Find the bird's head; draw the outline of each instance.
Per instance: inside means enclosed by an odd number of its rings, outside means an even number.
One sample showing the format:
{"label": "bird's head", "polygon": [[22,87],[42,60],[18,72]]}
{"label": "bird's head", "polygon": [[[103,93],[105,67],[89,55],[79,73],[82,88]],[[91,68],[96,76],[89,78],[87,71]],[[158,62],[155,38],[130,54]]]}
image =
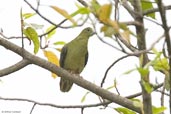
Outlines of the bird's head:
{"label": "bird's head", "polygon": [[81,33],[88,36],[89,37],[95,34],[95,33],[91,27],[88,27],[84,29]]}

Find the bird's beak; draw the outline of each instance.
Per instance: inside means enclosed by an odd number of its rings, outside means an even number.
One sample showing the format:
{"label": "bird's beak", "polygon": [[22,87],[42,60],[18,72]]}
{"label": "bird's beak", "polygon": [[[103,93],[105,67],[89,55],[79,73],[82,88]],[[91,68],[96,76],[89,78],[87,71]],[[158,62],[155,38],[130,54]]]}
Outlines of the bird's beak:
{"label": "bird's beak", "polygon": [[90,35],[92,36],[97,33],[95,32],[94,32]]}

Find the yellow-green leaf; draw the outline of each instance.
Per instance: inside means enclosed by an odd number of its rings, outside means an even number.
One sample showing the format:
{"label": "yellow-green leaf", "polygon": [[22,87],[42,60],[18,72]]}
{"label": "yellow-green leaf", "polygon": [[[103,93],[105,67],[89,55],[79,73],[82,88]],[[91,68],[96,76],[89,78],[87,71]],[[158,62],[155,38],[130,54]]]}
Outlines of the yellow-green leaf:
{"label": "yellow-green leaf", "polygon": [[22,17],[25,19],[27,19],[37,14],[35,13],[26,13],[22,14]]}
{"label": "yellow-green leaf", "polygon": [[97,16],[98,15],[99,20],[105,23],[107,23],[107,22],[110,18],[111,11],[112,9],[112,5],[110,4],[106,4],[102,5],[99,9],[98,12]]}
{"label": "yellow-green leaf", "polygon": [[147,92],[150,93],[153,91],[153,88],[149,83],[142,80],[140,81],[143,83],[141,83]]}
{"label": "yellow-green leaf", "polygon": [[104,26],[101,27],[101,32],[104,32],[104,36],[109,37],[113,37],[111,36],[115,34],[115,31],[113,27],[104,25]]}
{"label": "yellow-green leaf", "polygon": [[165,111],[167,108],[163,106],[159,107],[155,107],[153,106],[152,108],[153,114],[159,114]]}
{"label": "yellow-green leaf", "polygon": [[149,69],[148,68],[144,68],[141,67],[137,68],[137,69],[141,76],[147,76],[149,72]]}
{"label": "yellow-green leaf", "polygon": [[78,7],[80,8],[70,15],[73,17],[79,14],[89,14],[90,12],[90,10],[86,7]]}
{"label": "yellow-green leaf", "polygon": [[98,11],[101,6],[98,2],[97,0],[92,0],[91,3],[91,12],[96,15],[97,15]]}
{"label": "yellow-green leaf", "polygon": [[169,69],[169,64],[167,59],[165,58],[158,58],[160,59],[156,59],[153,63],[153,66],[154,70],[158,71],[161,70],[164,72],[164,71],[168,71]]}
{"label": "yellow-green leaf", "polygon": [[32,27],[36,29],[41,29],[45,26],[43,25],[42,25],[34,23],[30,23],[31,27]]}
{"label": "yellow-green leaf", "polygon": [[[47,28],[46,33],[48,33],[47,35],[47,39],[51,38],[56,33],[56,29],[55,30],[53,30],[55,26],[53,25]],[[49,33],[48,32],[49,32]]]}
{"label": "yellow-green leaf", "polygon": [[128,30],[126,30],[120,33],[120,34],[125,41],[128,41],[126,42],[130,44],[130,31]]}
{"label": "yellow-green leaf", "polygon": [[90,92],[86,92],[84,96],[82,97],[81,102],[82,103],[85,101],[86,97]]}
{"label": "yellow-green leaf", "polygon": [[[154,9],[151,1],[149,0],[142,0],[141,2],[143,11],[151,9]],[[151,13],[147,15],[147,16],[152,18],[155,19],[155,13]]]}
{"label": "yellow-green leaf", "polygon": [[52,44],[56,45],[62,45],[67,44],[63,41],[58,41]]}
{"label": "yellow-green leaf", "polygon": [[137,107],[143,108],[143,104],[140,99],[134,99],[136,98],[130,100],[133,101],[133,105]]}
{"label": "yellow-green leaf", "polygon": [[40,43],[37,32],[35,31],[36,30],[31,27],[26,27],[28,28],[24,29],[23,33],[33,42],[34,46],[34,52],[35,54],[39,51]]}
{"label": "yellow-green leaf", "polygon": [[101,32],[104,32],[104,35],[108,37],[112,37],[112,35],[114,35],[118,33],[119,33],[119,27],[116,21],[115,21],[110,20],[106,21],[108,25],[111,25],[109,26],[105,25],[101,27]]}
{"label": "yellow-green leaf", "polygon": [[122,74],[126,74],[124,75],[129,74],[136,70],[137,69],[131,69],[127,71]]}
{"label": "yellow-green leaf", "polygon": [[[44,55],[48,60],[50,62],[58,66],[59,66],[59,60],[57,56],[51,51],[48,51],[44,50]],[[52,72],[52,77],[55,78],[57,77],[57,75],[53,73]]]}
{"label": "yellow-green leaf", "polygon": [[118,108],[114,108],[118,113],[123,114],[137,114],[135,112],[127,108],[120,107]]}
{"label": "yellow-green leaf", "polygon": [[60,8],[56,6],[50,6],[50,7],[63,16],[67,19],[71,21],[75,27],[75,25],[77,25],[76,21],[72,18],[72,16],[68,14],[68,12],[63,9]]}

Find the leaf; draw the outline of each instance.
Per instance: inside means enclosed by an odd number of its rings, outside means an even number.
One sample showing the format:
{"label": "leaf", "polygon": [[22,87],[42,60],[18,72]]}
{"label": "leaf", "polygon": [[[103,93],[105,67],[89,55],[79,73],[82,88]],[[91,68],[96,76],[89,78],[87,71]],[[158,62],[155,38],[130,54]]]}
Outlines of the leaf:
{"label": "leaf", "polygon": [[89,8],[85,7],[83,7],[76,5],[78,8],[78,10],[77,10],[73,13],[70,15],[73,17],[79,14],[89,14],[90,12]]}
{"label": "leaf", "polygon": [[153,91],[153,87],[147,82],[143,80],[141,81],[143,86],[147,92],[147,93],[151,93]]}
{"label": "leaf", "polygon": [[99,9],[97,14],[100,21],[105,22],[103,23],[107,23],[108,19],[109,20],[112,8],[112,5],[110,4],[105,4],[103,5],[99,8]]}
{"label": "leaf", "polygon": [[152,108],[153,114],[159,114],[165,111],[167,108],[163,106],[159,107],[155,107],[153,106]]}
{"label": "leaf", "polygon": [[122,74],[129,74],[136,70],[137,69],[131,69],[127,71]]}
{"label": "leaf", "polygon": [[165,58],[160,58],[156,59],[153,63],[153,66],[154,70],[159,71],[160,71],[160,70],[164,72],[169,70],[169,64],[167,59]]}
{"label": "leaf", "polygon": [[104,35],[108,37],[113,37],[111,36],[119,33],[119,27],[116,21],[109,20],[107,21],[106,21],[108,25],[111,25],[109,26],[105,25],[101,27],[101,32],[104,32]]}
{"label": "leaf", "polygon": [[[151,1],[149,0],[142,0],[141,2],[143,11],[151,9],[154,9]],[[155,19],[155,13],[151,13],[147,15],[147,16],[152,18]]]}
{"label": "leaf", "polygon": [[25,19],[27,19],[37,14],[35,13],[26,13],[22,14],[22,17]]}
{"label": "leaf", "polygon": [[41,29],[45,26],[44,25],[34,24],[36,23],[30,23],[31,27],[32,27],[36,29]]}
{"label": "leaf", "polygon": [[105,25],[101,27],[101,32],[104,32],[104,36],[108,37],[112,37],[113,34],[114,36],[115,32],[115,31],[113,27],[107,26]]}
{"label": "leaf", "polygon": [[50,7],[63,16],[67,19],[71,21],[75,27],[77,25],[76,21],[72,18],[73,17],[69,15],[68,12],[63,9],[60,8],[56,6],[50,6]]}
{"label": "leaf", "polygon": [[[51,30],[54,29],[55,26],[53,25],[49,27],[46,30],[46,33],[48,33],[47,35],[47,39],[51,38],[56,33],[56,29],[55,30]],[[50,32],[49,31],[50,31]],[[49,32],[49,33],[48,32]]]}
{"label": "leaf", "polygon": [[117,86],[114,85],[107,87],[106,90],[109,90],[116,87]]}
{"label": "leaf", "polygon": [[149,69],[148,68],[144,68],[141,67],[137,68],[137,69],[141,76],[147,76],[149,73]]}
{"label": "leaf", "polygon": [[26,30],[25,28],[23,32],[25,36],[26,35],[32,42],[33,40],[34,48],[34,52],[35,54],[39,51],[40,43],[39,41],[37,32],[35,31],[36,30],[31,27],[27,27]]}
{"label": "leaf", "polygon": [[67,44],[63,41],[58,41],[52,44],[56,45],[62,45]]}
{"label": "leaf", "polygon": [[[57,56],[51,51],[48,51],[44,50],[44,55],[48,60],[50,62],[58,66],[59,66],[59,60]],[[52,72],[52,77],[55,78],[57,77],[57,75],[53,73]]]}
{"label": "leaf", "polygon": [[114,108],[118,113],[123,114],[137,114],[135,112],[127,108],[120,107],[118,108]]}
{"label": "leaf", "polygon": [[113,27],[115,34],[118,34],[119,33],[119,29],[120,29],[119,25],[117,21],[113,21],[109,19],[107,22],[107,24],[111,25]]}
{"label": "leaf", "polygon": [[143,103],[139,100],[141,99],[130,99],[133,101],[133,105],[137,107],[143,108]]}
{"label": "leaf", "polygon": [[98,11],[101,6],[97,1],[98,0],[92,0],[91,3],[91,12],[96,15],[97,15]]}
{"label": "leaf", "polygon": [[86,92],[84,96],[82,97],[81,102],[82,103],[85,101],[86,97],[90,92]]}
{"label": "leaf", "polygon": [[126,30],[121,33],[120,34],[124,40],[128,42],[130,45],[130,31],[128,30]]}

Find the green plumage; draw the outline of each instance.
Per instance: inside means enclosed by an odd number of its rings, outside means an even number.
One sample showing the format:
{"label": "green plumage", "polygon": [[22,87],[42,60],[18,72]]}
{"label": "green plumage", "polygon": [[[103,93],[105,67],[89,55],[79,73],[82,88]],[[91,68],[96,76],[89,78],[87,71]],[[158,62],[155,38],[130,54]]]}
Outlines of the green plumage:
{"label": "green plumage", "polygon": [[[74,39],[70,42],[68,43],[62,48],[60,58],[60,67],[61,67],[67,70],[72,73],[76,74],[80,74],[84,68],[87,62],[88,58],[88,49],[87,51],[88,40],[91,35],[94,33],[92,29],[93,28],[87,27]],[[62,77],[61,76],[60,85],[60,90],[63,92],[68,92],[71,88],[73,84],[73,82]]]}

